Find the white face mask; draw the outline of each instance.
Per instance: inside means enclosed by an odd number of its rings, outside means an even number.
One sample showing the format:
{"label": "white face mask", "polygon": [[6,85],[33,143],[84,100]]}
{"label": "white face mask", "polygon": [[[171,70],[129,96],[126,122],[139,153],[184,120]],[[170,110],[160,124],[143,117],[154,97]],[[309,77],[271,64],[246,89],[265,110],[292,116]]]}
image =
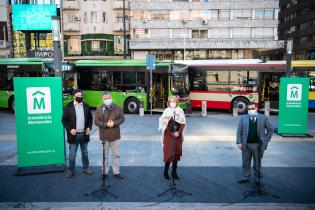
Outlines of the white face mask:
{"label": "white face mask", "polygon": [[107,106],[111,106],[112,104],[112,99],[110,98],[111,99],[106,99],[104,100],[104,104]]}
{"label": "white face mask", "polygon": [[248,114],[251,116],[256,116],[257,115],[257,111],[255,110],[248,110]]}
{"label": "white face mask", "polygon": [[170,107],[172,108],[176,108],[176,102],[170,102]]}

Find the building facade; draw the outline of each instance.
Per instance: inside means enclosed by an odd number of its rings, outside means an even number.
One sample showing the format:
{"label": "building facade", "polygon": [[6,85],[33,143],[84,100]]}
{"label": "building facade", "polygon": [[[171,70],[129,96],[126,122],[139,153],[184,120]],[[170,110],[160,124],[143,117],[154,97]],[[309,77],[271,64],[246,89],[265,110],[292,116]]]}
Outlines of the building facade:
{"label": "building facade", "polygon": [[8,14],[7,9],[8,8],[6,0],[0,0],[0,58],[4,58],[9,57],[10,53],[10,49],[9,51],[10,46],[8,40],[8,26],[7,28],[8,22],[7,23],[8,18]]}
{"label": "building facade", "polygon": [[307,59],[315,60],[315,0],[280,0],[279,26],[279,39],[286,40],[293,39],[293,50],[292,54],[294,60],[309,60]]}
{"label": "building facade", "polygon": [[147,53],[155,53],[159,59],[232,59],[255,58],[261,51],[280,48],[284,48],[284,42],[278,40],[278,36],[277,32],[278,26],[279,0],[226,0],[220,1],[198,0],[136,0],[131,2],[130,6],[131,12],[131,37],[129,46],[131,51],[131,56],[136,59],[140,58],[144,58]]}
{"label": "building facade", "polygon": [[[64,0],[62,7],[62,25],[64,44],[64,59],[69,59],[104,58],[111,56],[118,56],[123,54],[123,33],[124,29],[123,24],[123,0]],[[129,5],[128,0],[125,0],[126,35],[129,35],[129,21],[127,17],[129,14]]]}

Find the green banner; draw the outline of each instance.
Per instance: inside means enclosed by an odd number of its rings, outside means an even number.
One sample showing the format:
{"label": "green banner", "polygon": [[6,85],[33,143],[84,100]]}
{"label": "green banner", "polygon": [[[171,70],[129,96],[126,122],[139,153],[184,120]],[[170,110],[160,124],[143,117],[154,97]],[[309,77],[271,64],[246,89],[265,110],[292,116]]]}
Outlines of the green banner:
{"label": "green banner", "polygon": [[14,83],[16,118],[17,152],[18,158],[18,167],[41,166],[55,164],[65,164],[64,133],[62,122],[61,122],[63,110],[62,101],[62,83],[61,78],[28,78],[14,77]]}
{"label": "green banner", "polygon": [[309,78],[281,78],[280,83],[280,95],[279,110],[278,129],[278,133],[283,134],[307,134],[308,130],[308,104],[309,86],[309,82],[310,82]]}

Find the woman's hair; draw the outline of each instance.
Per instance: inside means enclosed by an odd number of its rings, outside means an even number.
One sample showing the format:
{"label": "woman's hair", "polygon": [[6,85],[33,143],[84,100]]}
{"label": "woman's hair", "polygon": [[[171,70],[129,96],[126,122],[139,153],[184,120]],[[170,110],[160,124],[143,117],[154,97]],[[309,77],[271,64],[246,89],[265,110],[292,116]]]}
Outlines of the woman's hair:
{"label": "woman's hair", "polygon": [[179,102],[177,96],[170,96],[168,99],[167,106],[170,107],[170,101],[173,100],[176,102],[176,107],[180,106],[179,105]]}

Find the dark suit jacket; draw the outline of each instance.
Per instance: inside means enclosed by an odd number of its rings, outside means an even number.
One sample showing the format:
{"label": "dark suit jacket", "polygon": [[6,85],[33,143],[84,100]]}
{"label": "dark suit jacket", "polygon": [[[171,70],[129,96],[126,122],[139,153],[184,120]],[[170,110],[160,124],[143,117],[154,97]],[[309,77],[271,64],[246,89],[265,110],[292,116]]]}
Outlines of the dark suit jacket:
{"label": "dark suit jacket", "polygon": [[[67,134],[67,142],[71,144],[74,144],[76,141],[76,135],[73,135],[69,132],[73,129],[76,129],[76,116],[75,109],[73,101],[67,105],[64,109],[63,113],[62,122],[66,130]],[[92,129],[93,117],[90,108],[84,102],[83,105],[85,121],[85,126],[84,130],[86,130],[88,128]],[[89,141],[89,135],[84,135],[84,139],[86,143],[87,142]]]}
{"label": "dark suit jacket", "polygon": [[[262,149],[265,150],[271,138],[274,131],[274,129],[269,120],[266,116],[258,113],[257,116],[257,133],[260,141],[262,145]],[[245,148],[247,143],[247,139],[249,130],[249,118],[250,118],[248,114],[246,114],[241,116],[238,127],[237,134],[237,144],[242,144]]]}

